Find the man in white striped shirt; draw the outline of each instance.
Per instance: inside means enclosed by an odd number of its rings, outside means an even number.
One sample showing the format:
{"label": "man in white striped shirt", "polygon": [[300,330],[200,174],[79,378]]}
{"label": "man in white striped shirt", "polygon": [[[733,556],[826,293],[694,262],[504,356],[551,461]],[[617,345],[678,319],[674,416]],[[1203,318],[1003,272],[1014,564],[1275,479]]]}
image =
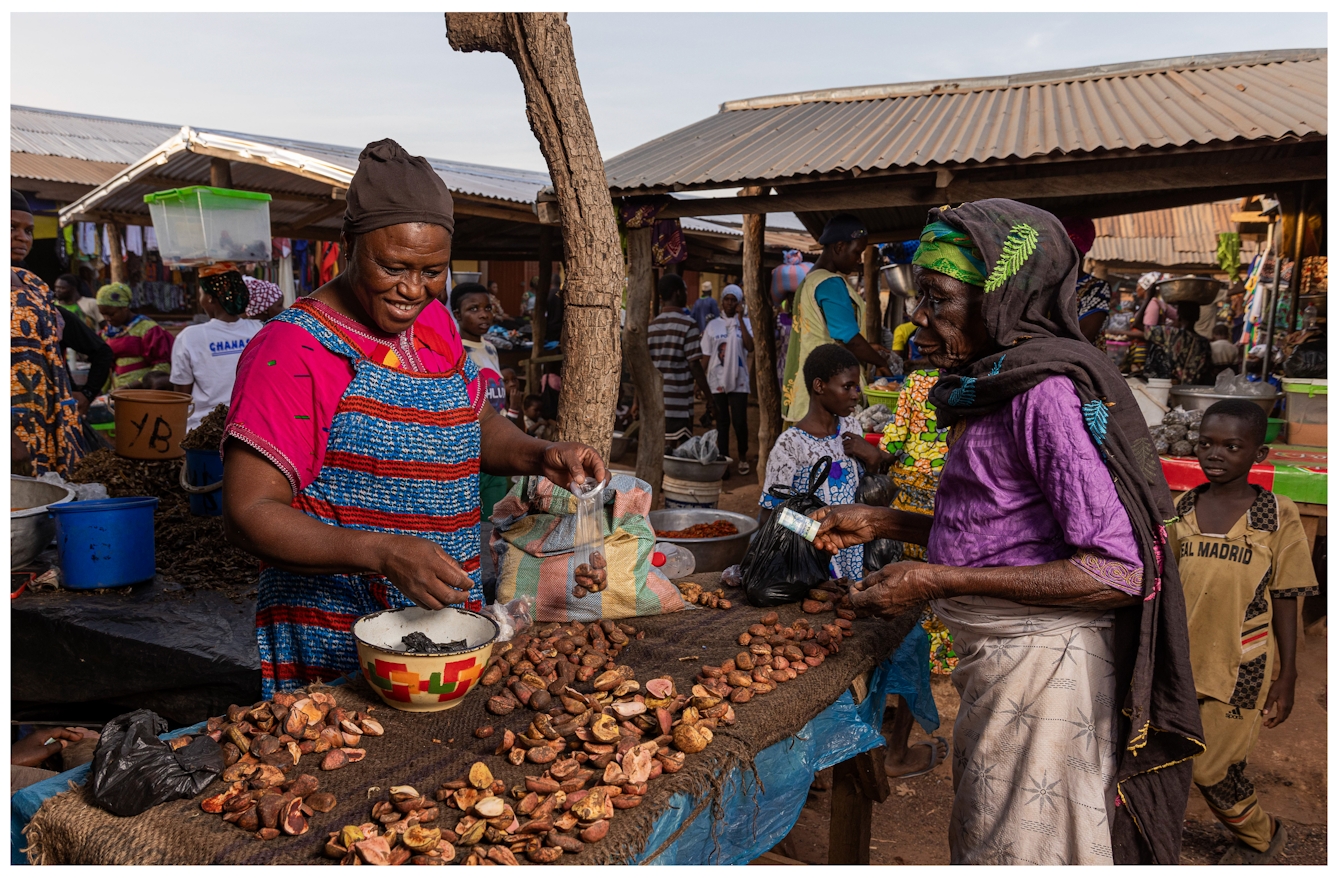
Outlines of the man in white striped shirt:
{"label": "man in white striped shirt", "polygon": [[687,289],[682,277],[666,273],[659,281],[658,288],[662,312],[649,323],[647,341],[652,360],[663,376],[664,385],[665,427],[666,447],[692,437],[693,395],[694,383],[708,400],[711,396],[704,369],[706,358],[701,352],[700,330],[695,319],[686,310]]}

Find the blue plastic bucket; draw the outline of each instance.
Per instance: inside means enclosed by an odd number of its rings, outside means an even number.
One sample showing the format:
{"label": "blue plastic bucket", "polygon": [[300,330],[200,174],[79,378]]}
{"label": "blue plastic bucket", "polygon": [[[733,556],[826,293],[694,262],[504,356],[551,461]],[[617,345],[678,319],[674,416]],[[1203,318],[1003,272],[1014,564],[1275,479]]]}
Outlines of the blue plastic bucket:
{"label": "blue plastic bucket", "polygon": [[91,589],[117,587],[152,579],[155,575],[154,513],[159,499],[152,497],[131,497],[127,498],[83,501],[54,506],[49,509],[56,516],[58,557],[64,586],[73,589]]}
{"label": "blue plastic bucket", "polygon": [[197,493],[193,490],[221,483],[223,478],[223,462],[220,452],[215,449],[187,449],[185,455],[185,464],[188,485],[183,484],[190,496],[189,505],[191,514],[198,516],[220,516],[222,509],[222,496],[221,487],[206,493]]}

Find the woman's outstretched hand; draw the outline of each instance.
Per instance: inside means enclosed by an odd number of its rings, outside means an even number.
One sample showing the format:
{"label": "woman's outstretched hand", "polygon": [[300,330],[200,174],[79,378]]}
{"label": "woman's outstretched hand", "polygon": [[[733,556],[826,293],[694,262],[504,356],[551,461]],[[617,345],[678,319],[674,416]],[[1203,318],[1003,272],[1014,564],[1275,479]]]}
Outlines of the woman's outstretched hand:
{"label": "woman's outstretched hand", "polygon": [[927,598],[924,574],[934,566],[921,562],[904,561],[887,565],[858,582],[852,583],[849,598],[852,608],[862,615],[877,615],[885,617],[894,617],[921,604]]}
{"label": "woman's outstretched hand", "polygon": [[880,537],[879,529],[880,519],[888,510],[859,504],[847,504],[820,508],[812,513],[810,517],[819,522],[820,526],[813,543],[819,550],[834,554],[843,549],[868,543]]}

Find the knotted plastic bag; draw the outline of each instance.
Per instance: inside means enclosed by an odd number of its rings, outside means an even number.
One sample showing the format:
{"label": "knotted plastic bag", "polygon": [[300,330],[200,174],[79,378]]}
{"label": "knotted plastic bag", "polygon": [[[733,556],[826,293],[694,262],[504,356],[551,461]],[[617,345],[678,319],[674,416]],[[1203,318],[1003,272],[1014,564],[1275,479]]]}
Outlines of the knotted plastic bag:
{"label": "knotted plastic bag", "polygon": [[573,592],[578,599],[588,593],[597,593],[608,587],[608,566],[603,533],[603,494],[609,479],[596,483],[593,478],[587,478],[583,485],[571,484],[569,489],[577,504],[575,516],[574,569],[574,584]]}
{"label": "knotted plastic bag", "polygon": [[793,493],[788,486],[774,485],[767,491],[773,496],[785,498],[753,541],[741,564],[743,584],[748,602],[754,606],[771,606],[803,600],[810,590],[831,579],[829,572],[831,555],[818,549],[805,539],[782,526],[779,521],[781,510],[786,508],[805,516],[826,505],[815,493],[828,479],[833,459],[824,455],[812,466],[807,491]]}
{"label": "knotted plastic bag", "polygon": [[196,737],[187,746],[175,751],[157,737],[168,730],[165,720],[152,711],[142,709],[116,717],[103,728],[91,767],[90,788],[94,802],[106,810],[119,816],[135,816],[154,806],[178,799],[195,797],[224,771],[224,759],[220,745],[204,734]]}
{"label": "knotted plastic bag", "polygon": [[695,436],[687,440],[674,449],[671,456],[683,459],[696,460],[703,464],[714,462],[719,458],[718,441],[718,430],[712,429],[699,436]]}

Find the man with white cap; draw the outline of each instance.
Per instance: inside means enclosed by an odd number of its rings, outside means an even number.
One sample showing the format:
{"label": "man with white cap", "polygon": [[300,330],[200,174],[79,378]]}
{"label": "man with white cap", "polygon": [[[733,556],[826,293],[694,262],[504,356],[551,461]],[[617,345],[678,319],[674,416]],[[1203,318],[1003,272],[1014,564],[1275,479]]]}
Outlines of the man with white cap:
{"label": "man with white cap", "polygon": [[740,313],[741,288],[731,283],[724,288],[720,302],[722,314],[708,322],[702,334],[702,354],[707,357],[706,375],[718,421],[718,446],[722,456],[729,456],[729,431],[732,423],[738,446],[738,474],[749,474],[749,465],[746,459],[748,448],[747,401],[750,389],[746,356],[754,347],[748,320]]}
{"label": "man with white cap", "polygon": [[720,315],[719,303],[712,297],[713,287],[711,281],[704,281],[701,285],[699,299],[692,305],[692,315],[698,324],[699,331],[704,331],[709,322]]}

